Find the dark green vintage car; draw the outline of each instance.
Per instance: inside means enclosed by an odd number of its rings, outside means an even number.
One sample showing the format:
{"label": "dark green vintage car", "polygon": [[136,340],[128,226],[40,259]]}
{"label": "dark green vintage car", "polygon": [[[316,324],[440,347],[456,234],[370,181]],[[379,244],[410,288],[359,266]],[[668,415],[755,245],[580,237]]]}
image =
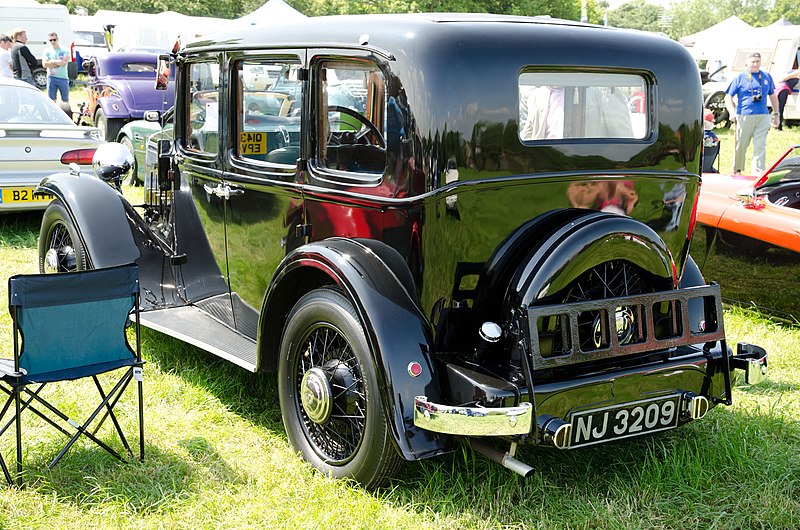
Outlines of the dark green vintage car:
{"label": "dark green vintage car", "polygon": [[[151,146],[150,166],[147,162],[147,142],[151,136],[156,135],[155,139],[161,137],[170,137],[172,129],[172,109],[162,116],[157,113],[145,113],[145,119],[136,120],[126,123],[119,132],[116,141],[122,144],[134,155],[135,163],[135,169],[128,183],[137,186],[144,183],[147,167],[153,167],[155,158],[155,152]],[[163,136],[155,134],[164,132]]]}

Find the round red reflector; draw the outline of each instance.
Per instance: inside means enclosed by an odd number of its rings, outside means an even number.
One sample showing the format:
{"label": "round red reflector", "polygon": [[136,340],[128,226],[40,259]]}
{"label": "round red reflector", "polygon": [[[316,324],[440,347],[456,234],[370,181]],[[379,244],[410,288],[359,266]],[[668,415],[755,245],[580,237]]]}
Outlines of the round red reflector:
{"label": "round red reflector", "polygon": [[421,375],[422,373],[422,367],[419,363],[414,361],[409,363],[407,369],[409,374],[413,377],[417,377]]}

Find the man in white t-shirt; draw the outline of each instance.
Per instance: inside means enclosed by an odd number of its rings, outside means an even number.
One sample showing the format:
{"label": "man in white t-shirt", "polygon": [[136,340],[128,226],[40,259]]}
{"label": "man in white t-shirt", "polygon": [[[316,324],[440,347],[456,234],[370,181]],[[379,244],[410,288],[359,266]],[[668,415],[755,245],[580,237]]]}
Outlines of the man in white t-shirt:
{"label": "man in white t-shirt", "polygon": [[11,52],[9,51],[13,44],[13,40],[8,35],[0,34],[0,77],[4,77],[13,78],[13,70]]}

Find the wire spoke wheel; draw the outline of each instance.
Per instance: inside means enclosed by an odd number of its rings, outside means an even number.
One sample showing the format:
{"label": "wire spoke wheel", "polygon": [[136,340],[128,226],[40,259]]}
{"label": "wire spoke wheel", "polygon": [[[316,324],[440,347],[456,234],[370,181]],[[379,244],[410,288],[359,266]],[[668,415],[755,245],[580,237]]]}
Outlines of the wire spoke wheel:
{"label": "wire spoke wheel", "polygon": [[[580,275],[557,297],[560,303],[569,303],[625,297],[669,289],[668,280],[654,277],[628,261],[620,260],[611,260],[594,266]],[[643,311],[655,309],[628,305],[620,305],[611,316],[612,326],[610,330],[609,317],[605,311],[584,311],[577,316],[579,349],[584,352],[607,348],[611,345],[610,333],[616,333],[619,344],[624,345],[639,342],[645,339],[642,335],[643,326],[640,320],[645,317]],[[540,345],[543,356],[558,356],[574,349],[570,343],[569,333],[564,330],[559,318],[540,327]],[[658,326],[663,321],[667,323],[673,317],[671,308],[654,313],[654,320]],[[669,332],[659,328],[658,334]]]}
{"label": "wire spoke wheel", "polygon": [[402,461],[388,425],[373,359],[363,326],[351,301],[338,290],[331,288],[319,288],[301,297],[289,314],[283,331],[278,362],[278,391],[284,423],[289,441],[305,460],[324,473],[337,478],[352,478],[368,488],[380,486],[396,472]]}
{"label": "wire spoke wheel", "polygon": [[296,380],[299,397],[303,395],[303,383],[305,374],[315,367],[325,374],[330,389],[324,398],[330,401],[330,412],[323,418],[312,416],[305,409],[302,399],[296,401],[306,431],[315,449],[322,458],[331,463],[342,463],[348,461],[357,451],[361,443],[365,429],[367,412],[364,380],[357,360],[350,346],[339,330],[327,325],[322,325],[312,331],[305,341],[305,347],[299,361],[296,373]]}
{"label": "wire spoke wheel", "polygon": [[59,200],[54,200],[47,208],[43,217],[39,239],[39,257],[40,273],[59,273],[86,270],[87,266],[86,254],[76,229],[63,206]]}
{"label": "wire spoke wheel", "polygon": [[[571,285],[566,294],[566,303],[574,302],[623,297],[655,291],[652,284],[646,281],[639,268],[623,260],[613,260],[598,265],[588,270]],[[608,342],[607,332],[604,328],[604,316],[596,311],[588,311],[581,314],[578,323],[581,351],[587,351],[607,346]],[[617,326],[616,331],[621,344],[629,343],[639,339],[636,327],[636,314],[629,306],[617,308],[615,319]]]}

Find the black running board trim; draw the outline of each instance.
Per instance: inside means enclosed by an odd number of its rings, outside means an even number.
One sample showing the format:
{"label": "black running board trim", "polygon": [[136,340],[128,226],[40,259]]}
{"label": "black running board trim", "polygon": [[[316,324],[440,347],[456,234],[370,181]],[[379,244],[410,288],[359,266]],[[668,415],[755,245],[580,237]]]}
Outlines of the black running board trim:
{"label": "black running board trim", "polygon": [[183,306],[171,308],[144,312],[140,313],[141,324],[147,327],[183,341],[233,363],[252,372],[257,371],[256,360],[256,342],[231,328],[205,312],[194,306]]}

